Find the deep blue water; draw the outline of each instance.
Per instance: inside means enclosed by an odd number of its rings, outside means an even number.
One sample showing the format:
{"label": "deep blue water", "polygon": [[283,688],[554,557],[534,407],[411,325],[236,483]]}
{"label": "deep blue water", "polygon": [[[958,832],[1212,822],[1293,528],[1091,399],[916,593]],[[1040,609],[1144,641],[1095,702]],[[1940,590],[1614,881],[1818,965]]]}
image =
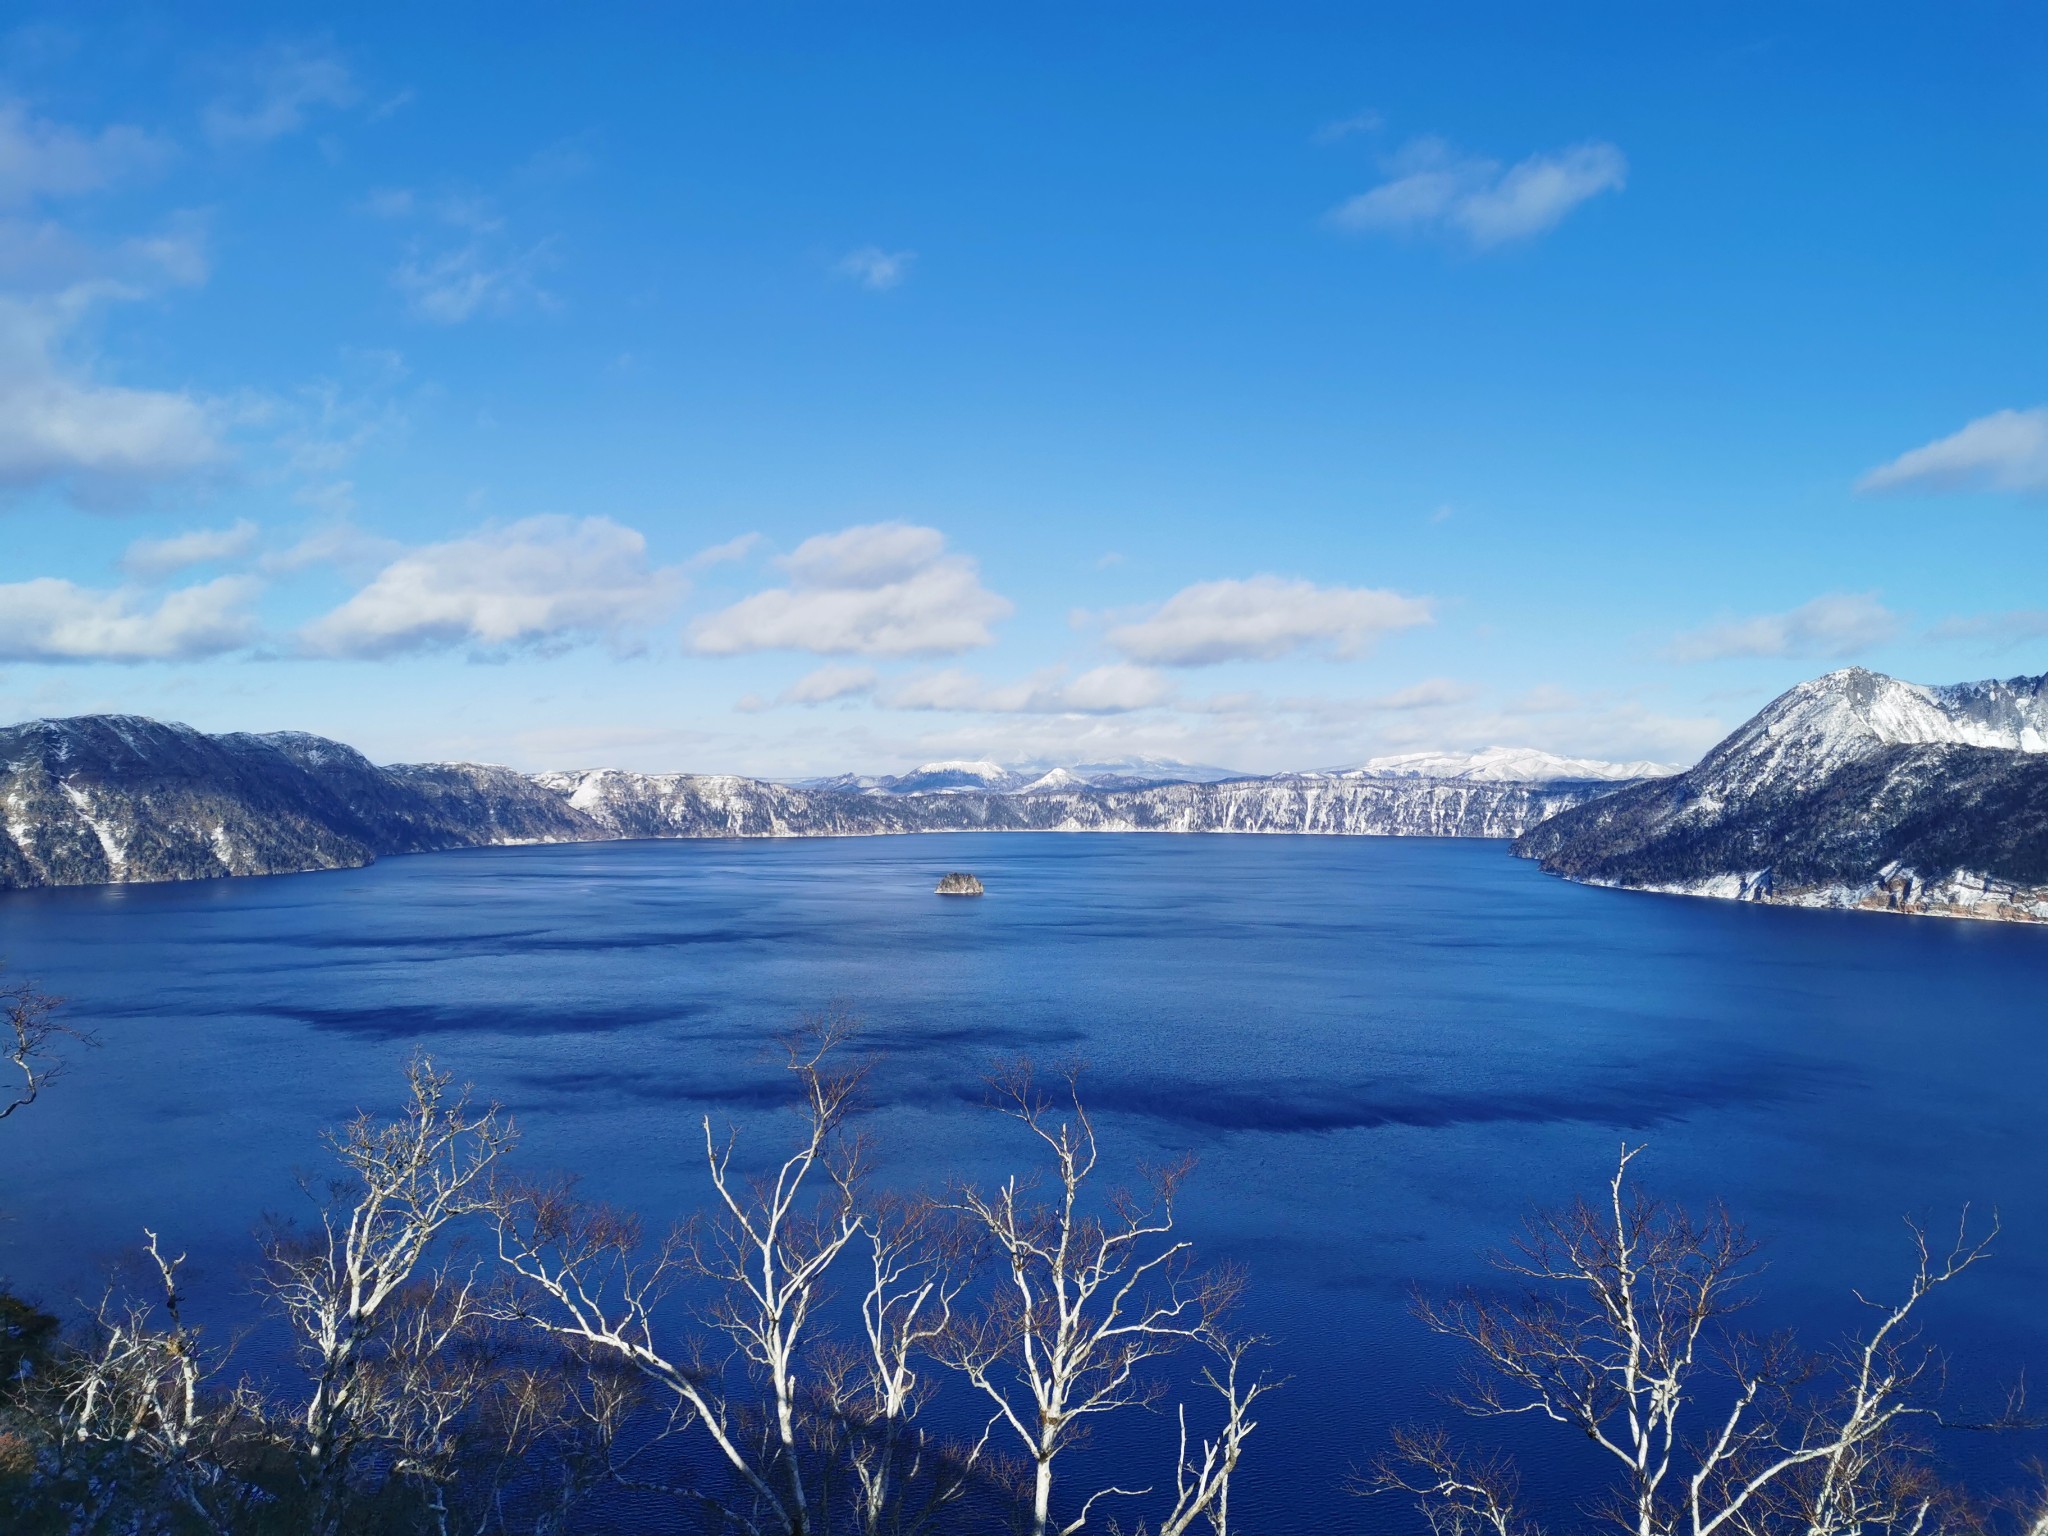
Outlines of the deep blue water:
{"label": "deep blue water", "polygon": [[[1910,1273],[1902,1215],[1950,1221],[1965,1201],[2004,1220],[1996,1257],[1928,1309],[1929,1331],[1952,1352],[1955,1399],[1979,1407],[2024,1367],[2048,1375],[2048,1040],[2042,1009],[2048,930],[1760,908],[1592,890],[1548,879],[1495,843],[1337,838],[953,835],[840,841],[645,843],[478,851],[392,860],[362,871],[190,885],[0,895],[0,957],[61,995],[104,1039],[46,1099],[0,1129],[0,1276],[54,1301],[92,1288],[95,1266],[150,1224],[193,1254],[189,1289],[223,1316],[249,1305],[239,1275],[257,1213],[294,1207],[294,1170],[320,1167],[319,1127],[394,1102],[400,1063],[418,1041],[521,1118],[525,1165],[579,1169],[594,1191],[663,1218],[700,1202],[698,1115],[754,1116],[777,1085],[763,1039],[799,1014],[839,1001],[864,1016],[886,1174],[906,1186],[1023,1166],[1030,1149],[981,1105],[981,1073],[999,1056],[1086,1060],[1088,1097],[1118,1160],[1197,1152],[1185,1217],[1204,1254],[1250,1268],[1252,1314],[1289,1381],[1253,1443],[1240,1510],[1276,1533],[1395,1523],[1336,1490],[1394,1420],[1443,1414],[1429,1394],[1448,1360],[1406,1315],[1406,1291],[1484,1278],[1477,1251],[1508,1238],[1525,1208],[1598,1188],[1622,1139],[1647,1140],[1646,1181],[1683,1201],[1721,1195],[1771,1244],[1760,1321],[1800,1323],[1817,1343],[1857,1321],[1851,1286],[1890,1292]],[[2042,1445],[1977,1436],[1950,1449],[1976,1475],[1994,1479]],[[1528,1471],[1540,1502],[1582,1468],[1577,1451],[1537,1434]],[[983,875],[986,899],[940,900],[930,887],[950,867]]]}

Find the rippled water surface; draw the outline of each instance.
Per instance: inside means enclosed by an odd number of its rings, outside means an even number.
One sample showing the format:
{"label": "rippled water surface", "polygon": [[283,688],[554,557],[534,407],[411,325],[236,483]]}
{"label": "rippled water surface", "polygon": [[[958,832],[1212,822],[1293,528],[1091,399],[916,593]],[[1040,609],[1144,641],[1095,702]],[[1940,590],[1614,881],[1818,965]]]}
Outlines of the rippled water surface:
{"label": "rippled water surface", "polygon": [[[1509,1236],[1526,1207],[1597,1187],[1622,1139],[1648,1141],[1647,1181],[1682,1200],[1721,1195],[1770,1243],[1764,1319],[1828,1335],[1856,1321],[1849,1287],[1896,1288],[1908,1271],[1903,1214],[1951,1220],[1964,1201],[2003,1217],[1997,1257],[1929,1311],[1929,1328],[1955,1355],[1954,1391],[1981,1404],[2023,1366],[2048,1375],[2047,930],[1746,907],[1582,889],[1545,878],[1494,843],[1332,838],[949,836],[838,841],[649,843],[478,851],[392,860],[362,871],[183,886],[0,895],[0,957],[69,999],[103,1040],[44,1101],[0,1128],[0,1274],[52,1300],[89,1288],[97,1264],[149,1223],[192,1252],[192,1290],[226,1312],[247,1305],[239,1273],[255,1216],[294,1204],[294,1170],[319,1166],[318,1128],[357,1107],[391,1105],[400,1063],[418,1041],[520,1116],[527,1164],[580,1169],[597,1192],[663,1216],[698,1202],[699,1115],[756,1116],[778,1087],[762,1042],[801,1012],[840,1002],[863,1015],[877,1066],[872,1124],[890,1178],[910,1186],[1021,1165],[1029,1150],[981,1105],[981,1075],[998,1058],[1077,1059],[1118,1159],[1198,1153],[1186,1221],[1206,1253],[1250,1268],[1253,1315],[1288,1382],[1255,1441],[1243,1507],[1274,1532],[1382,1523],[1336,1489],[1395,1419],[1441,1415],[1428,1390],[1447,1360],[1406,1316],[1407,1290],[1481,1278],[1476,1252]],[[1534,1437],[1531,1490],[1549,1499],[1579,1453]],[[2041,1447],[1978,1437],[1955,1454],[1988,1477]],[[985,899],[940,900],[931,885],[953,867],[983,876]]]}

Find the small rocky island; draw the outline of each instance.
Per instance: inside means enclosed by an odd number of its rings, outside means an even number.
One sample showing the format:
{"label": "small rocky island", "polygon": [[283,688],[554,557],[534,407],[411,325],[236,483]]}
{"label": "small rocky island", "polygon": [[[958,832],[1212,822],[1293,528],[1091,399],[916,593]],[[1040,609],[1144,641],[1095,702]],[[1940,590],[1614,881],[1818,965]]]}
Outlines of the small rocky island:
{"label": "small rocky island", "polygon": [[983,883],[974,875],[962,872],[950,872],[943,876],[936,888],[936,894],[954,896],[980,896],[985,893]]}

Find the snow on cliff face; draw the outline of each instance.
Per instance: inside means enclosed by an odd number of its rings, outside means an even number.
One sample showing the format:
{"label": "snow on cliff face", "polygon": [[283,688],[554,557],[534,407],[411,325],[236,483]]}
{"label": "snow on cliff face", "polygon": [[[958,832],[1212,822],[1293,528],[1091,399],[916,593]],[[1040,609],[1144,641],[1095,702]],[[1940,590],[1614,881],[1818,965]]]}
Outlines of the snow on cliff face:
{"label": "snow on cliff face", "polygon": [[361,865],[383,854],[500,844],[633,838],[842,836],[950,831],[1231,832],[1508,837],[1609,789],[1591,782],[1496,782],[1371,775],[1307,775],[1156,782],[1099,765],[1021,771],[980,762],[926,764],[920,790],[810,789],[727,775],[600,770],[528,776],[506,768],[456,763],[377,765],[340,743],[298,733],[212,735],[133,717],[80,717],[0,729],[0,888],[208,878]]}
{"label": "snow on cliff face", "polygon": [[966,791],[902,795],[796,787],[726,776],[646,775],[606,770],[536,775],[535,780],[616,836],[647,837],[864,835],[946,831],[1108,831],[1304,833],[1508,838],[1600,791],[1588,784],[1530,785],[1305,775],[1132,787],[1047,783],[1022,792]]}
{"label": "snow on cliff face", "polygon": [[1962,745],[2026,753],[2048,752],[2048,676],[1936,686],[1909,683],[1860,668],[1833,671],[1787,691],[1706,756],[1692,774],[1710,794],[1754,789],[1767,782],[1813,785],[1843,766],[1896,746]]}
{"label": "snow on cliff face", "polygon": [[1671,776],[1682,771],[1680,767],[1648,761],[1617,763],[1591,759],[1562,757],[1536,749],[1495,746],[1470,754],[1424,752],[1377,757],[1348,772],[1345,776],[1424,778],[1490,783],[1546,783],[1567,780],[1622,782]]}
{"label": "snow on cliff face", "polygon": [[1554,872],[1593,883],[1757,901],[2033,921],[2048,920],[2048,676],[1934,686],[1909,683],[1861,669],[1843,669],[1786,691],[1675,780],[1632,786],[1538,825],[1520,839],[1516,850]]}
{"label": "snow on cliff face", "polygon": [[358,866],[383,853],[605,835],[598,826],[522,775],[474,764],[380,768],[344,744],[301,733],[207,735],[186,726],[127,716],[85,716],[0,728],[0,888],[183,880]]}

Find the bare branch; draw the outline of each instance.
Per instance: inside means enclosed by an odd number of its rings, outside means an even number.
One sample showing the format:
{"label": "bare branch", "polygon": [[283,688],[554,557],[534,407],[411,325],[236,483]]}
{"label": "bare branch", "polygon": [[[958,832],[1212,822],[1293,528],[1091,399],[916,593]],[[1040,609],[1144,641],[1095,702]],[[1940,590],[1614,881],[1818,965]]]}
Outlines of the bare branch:
{"label": "bare branch", "polygon": [[[451,1092],[452,1077],[418,1054],[407,1065],[408,1101],[399,1119],[382,1123],[363,1113],[328,1139],[345,1176],[315,1193],[319,1224],[316,1230],[275,1229],[266,1236],[260,1282],[266,1297],[293,1329],[313,1389],[303,1414],[304,1454],[311,1476],[314,1531],[325,1534],[339,1523],[350,1463],[360,1445],[420,1416],[447,1423],[432,1361],[480,1318],[474,1269],[445,1268],[420,1281],[421,1266],[444,1232],[461,1218],[493,1208],[495,1165],[516,1142],[516,1130],[494,1105],[473,1111],[466,1092]],[[430,1436],[439,1431],[414,1425],[406,1433]],[[395,1391],[405,1400],[400,1407],[385,1400]]]}
{"label": "bare branch", "polygon": [[[1477,1416],[1532,1415],[1570,1426],[1606,1453],[1617,1476],[1607,1516],[1635,1536],[1756,1536],[1923,1532],[1943,1505],[1909,1426],[1930,1413],[1922,1395],[1938,1374],[1937,1361],[1913,1339],[1912,1316],[1921,1301],[1983,1258],[1996,1231],[1973,1237],[1966,1212],[1945,1252],[1909,1223],[1918,1264],[1902,1300],[1871,1305],[1879,1317],[1867,1333],[1825,1356],[1803,1356],[1788,1338],[1753,1339],[1727,1325],[1743,1305],[1756,1247],[1717,1205],[1702,1219],[1652,1201],[1630,1182],[1630,1166],[1642,1149],[1624,1146],[1604,1201],[1535,1216],[1515,1247],[1492,1262],[1526,1290],[1518,1296],[1466,1294],[1415,1307],[1423,1323],[1472,1347],[1477,1366],[1459,1403]],[[1511,1468],[1464,1458],[1440,1435],[1415,1430],[1369,1480],[1371,1491],[1406,1490],[1433,1523],[1507,1536],[1514,1523]]]}
{"label": "bare branch", "polygon": [[[954,1209],[981,1232],[1010,1280],[943,1342],[940,1357],[987,1397],[1032,1466],[1032,1536],[1051,1533],[1051,1497],[1058,1458],[1095,1417],[1158,1402],[1164,1387],[1146,1369],[1149,1362],[1215,1336],[1242,1283],[1230,1273],[1192,1274],[1189,1244],[1173,1239],[1175,1196],[1192,1162],[1146,1171],[1142,1189],[1110,1191],[1094,1210],[1086,1197],[1100,1156],[1094,1125],[1079,1098],[1074,1068],[1061,1074],[1066,1092],[1056,1100],[1040,1089],[1027,1063],[1015,1063],[991,1077],[991,1105],[1027,1128],[1051,1157],[1052,1197],[1041,1201],[1015,1176],[988,1194],[970,1185],[956,1191]],[[1057,1529],[1068,1536],[1084,1525],[1098,1492],[1082,1502],[1077,1520]],[[1187,1519],[1216,1503],[1212,1492]]]}
{"label": "bare branch", "polygon": [[33,1103],[46,1087],[61,1077],[68,1065],[56,1047],[65,1037],[89,1048],[99,1043],[89,1032],[61,1023],[57,1016],[63,1000],[41,992],[33,983],[19,982],[0,987],[0,1060],[14,1086],[0,1090],[0,1121]]}

